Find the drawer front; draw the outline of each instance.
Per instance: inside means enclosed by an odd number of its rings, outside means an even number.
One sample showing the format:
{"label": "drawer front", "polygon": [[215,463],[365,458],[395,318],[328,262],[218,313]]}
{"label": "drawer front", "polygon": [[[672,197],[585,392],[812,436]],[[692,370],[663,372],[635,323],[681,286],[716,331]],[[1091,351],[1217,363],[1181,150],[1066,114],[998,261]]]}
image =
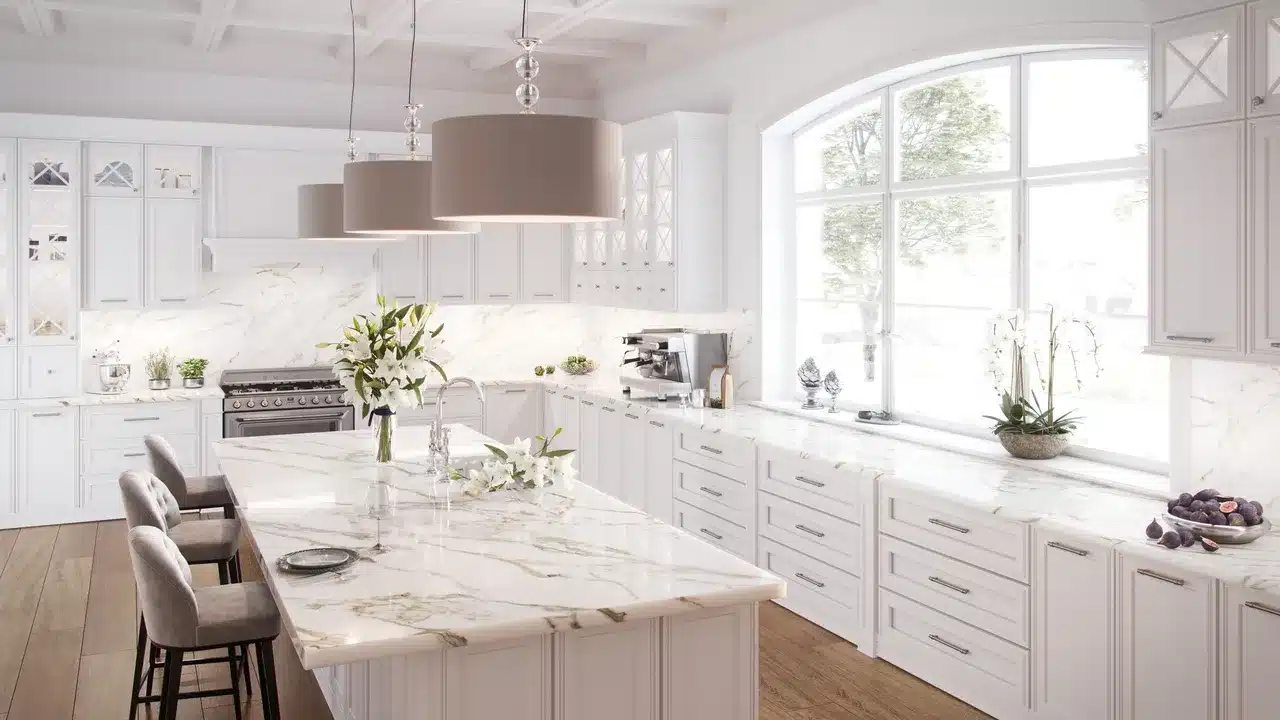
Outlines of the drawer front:
{"label": "drawer front", "polygon": [[117,475],[93,475],[81,477],[78,501],[79,508],[86,512],[89,517],[100,520],[124,517],[124,507]]}
{"label": "drawer front", "polygon": [[[463,418],[484,417],[484,407],[474,390],[468,387],[446,389],[443,397],[441,410],[445,421],[453,421]],[[398,419],[402,421],[406,417],[412,417],[419,424],[428,424],[434,421],[438,389],[427,389],[422,392],[422,408],[405,408],[397,411]]]}
{"label": "drawer front", "polygon": [[1026,524],[1005,520],[930,496],[884,483],[881,488],[879,528],[881,532],[1018,581],[1024,583],[1029,582],[1029,530]]}
{"label": "drawer front", "polygon": [[676,526],[749,562],[753,560],[754,556],[752,539],[747,530],[731,522],[695,507],[677,500],[673,503]]}
{"label": "drawer front", "polygon": [[761,535],[800,551],[853,575],[862,577],[864,537],[862,527],[766,492],[759,492],[757,496],[757,531]]}
{"label": "drawer front", "polygon": [[759,488],[808,506],[821,508],[826,512],[861,524],[864,520],[864,507],[871,497],[876,473],[866,473],[850,468],[835,469],[830,463],[804,458],[797,454],[763,446],[759,447]]}
{"label": "drawer front", "polygon": [[[776,574],[787,582],[786,597],[775,602],[855,644],[863,643],[870,639],[871,631],[865,611],[863,581],[804,555],[790,548],[762,537],[759,541],[757,565]],[[825,585],[820,588],[813,581]]]}
{"label": "drawer front", "polygon": [[193,402],[175,403],[151,403],[135,405],[81,408],[81,439],[91,443],[105,440],[128,439],[139,439],[148,434],[160,434],[168,440],[170,435],[199,434],[200,424],[198,403]]}
{"label": "drawer front", "polygon": [[1029,587],[1019,583],[914,546],[885,535],[879,543],[879,582],[880,586],[1022,646],[1029,647],[1030,621]]}
{"label": "drawer front", "polygon": [[754,444],[749,440],[729,435],[681,425],[677,425],[675,432],[675,458],[696,466],[735,478],[745,483],[750,475],[755,474]]}
{"label": "drawer front", "polygon": [[678,499],[729,520],[745,528],[749,527],[753,514],[750,489],[736,481],[715,473],[677,461],[672,464],[675,474],[673,495]]}
{"label": "drawer front", "polygon": [[[103,475],[116,476],[128,470],[151,471],[151,465],[144,446],[140,440],[113,440],[106,442],[82,442],[81,455],[81,475]],[[180,435],[166,434],[165,439],[169,442],[184,473],[199,475],[199,435],[193,434]]]}
{"label": "drawer front", "polygon": [[974,628],[927,607],[888,591],[880,591],[879,598],[877,653],[885,660],[995,717],[1025,717],[1030,708],[1029,651]]}

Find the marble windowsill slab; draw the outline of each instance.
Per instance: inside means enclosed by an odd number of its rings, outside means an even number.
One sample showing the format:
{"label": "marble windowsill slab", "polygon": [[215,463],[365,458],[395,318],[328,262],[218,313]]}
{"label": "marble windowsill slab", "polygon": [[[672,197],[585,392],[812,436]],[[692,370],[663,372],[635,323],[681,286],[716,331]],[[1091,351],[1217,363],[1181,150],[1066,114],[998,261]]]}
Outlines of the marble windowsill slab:
{"label": "marble windowsill slab", "polygon": [[[691,612],[701,608],[743,604],[783,597],[786,585],[767,572],[585,485],[467,498],[434,481],[426,468],[428,428],[404,427],[399,430],[400,462],[382,471],[373,463],[370,431],[221,440],[213,445],[303,664],[307,669],[486,641]],[[287,552],[321,545],[366,549],[365,558],[346,571],[314,577],[281,574],[274,561]],[[371,553],[378,523],[367,514],[366,495],[371,482],[382,475],[398,489],[395,515],[382,521],[382,554]],[[456,458],[476,452],[485,438],[461,426],[453,426],[453,447]]]}

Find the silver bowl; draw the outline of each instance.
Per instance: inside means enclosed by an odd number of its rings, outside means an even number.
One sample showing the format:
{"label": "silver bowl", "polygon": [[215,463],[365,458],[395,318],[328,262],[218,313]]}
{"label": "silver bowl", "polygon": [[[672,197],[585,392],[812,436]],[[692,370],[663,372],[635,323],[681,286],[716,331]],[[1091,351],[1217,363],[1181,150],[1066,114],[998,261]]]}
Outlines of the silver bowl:
{"label": "silver bowl", "polygon": [[1168,525],[1176,529],[1180,528],[1186,529],[1222,544],[1239,545],[1251,543],[1270,532],[1272,526],[1269,520],[1264,517],[1259,525],[1245,527],[1200,523],[1175,517],[1166,512],[1162,516],[1163,521]]}
{"label": "silver bowl", "polygon": [[126,389],[131,376],[131,365],[123,363],[100,363],[98,367],[98,374],[103,393],[114,394],[123,393]]}

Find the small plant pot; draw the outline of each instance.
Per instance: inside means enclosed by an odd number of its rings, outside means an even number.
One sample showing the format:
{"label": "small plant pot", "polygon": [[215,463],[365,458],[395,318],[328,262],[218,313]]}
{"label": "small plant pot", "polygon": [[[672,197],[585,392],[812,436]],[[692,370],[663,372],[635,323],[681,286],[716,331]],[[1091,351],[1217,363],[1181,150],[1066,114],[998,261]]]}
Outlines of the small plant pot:
{"label": "small plant pot", "polygon": [[205,377],[198,377],[194,378],[183,378],[183,387],[189,389],[196,389],[203,388],[205,384]]}
{"label": "small plant pot", "polygon": [[152,390],[168,390],[171,386],[171,380],[168,378],[159,379],[153,378],[148,380],[148,387]]}
{"label": "small plant pot", "polygon": [[1034,460],[1042,460],[1054,458],[1061,454],[1070,445],[1070,436],[1066,434],[1028,434],[1006,431],[998,434],[1000,442],[1009,454],[1016,458]]}

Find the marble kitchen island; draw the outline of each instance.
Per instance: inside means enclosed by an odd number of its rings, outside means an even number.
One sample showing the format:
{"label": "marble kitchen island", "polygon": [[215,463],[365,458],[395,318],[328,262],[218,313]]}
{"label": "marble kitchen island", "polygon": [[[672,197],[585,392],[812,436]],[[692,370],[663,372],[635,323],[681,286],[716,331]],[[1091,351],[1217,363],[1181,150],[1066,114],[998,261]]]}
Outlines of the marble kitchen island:
{"label": "marble kitchen island", "polygon": [[[218,440],[214,448],[302,666],[314,672],[335,718],[342,720],[594,720],[749,720],[757,715],[757,602],[783,597],[786,584],[765,571],[585,485],[467,497],[427,474],[427,428],[406,427],[398,430],[398,462],[388,469],[374,465],[370,431]],[[347,570],[313,577],[285,575],[274,567],[278,556],[320,545],[361,550],[362,559]],[[381,522],[383,552],[373,552],[376,521],[369,516],[366,495],[380,472],[396,489],[395,512]],[[456,458],[480,452],[483,436],[455,425],[453,449]]]}

